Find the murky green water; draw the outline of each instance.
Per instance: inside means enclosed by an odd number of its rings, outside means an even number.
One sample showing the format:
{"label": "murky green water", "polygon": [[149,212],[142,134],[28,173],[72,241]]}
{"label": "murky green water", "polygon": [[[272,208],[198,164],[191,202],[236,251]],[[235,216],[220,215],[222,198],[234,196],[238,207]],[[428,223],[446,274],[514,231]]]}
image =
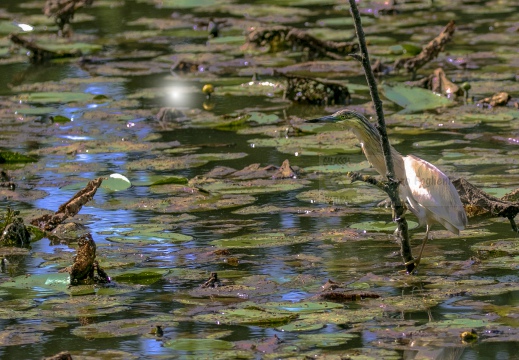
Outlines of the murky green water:
{"label": "murky green water", "polygon": [[[359,66],[351,60],[333,63],[325,58],[303,68],[309,54],[297,47],[279,52],[243,47],[248,28],[283,24],[304,29],[323,40],[346,41],[354,35],[346,2],[283,2],[201,1],[198,7],[187,1],[96,1],[92,8],[80,10],[73,22],[74,35],[69,42],[96,45],[80,59],[56,60],[43,65],[29,65],[23,50],[12,49],[6,35],[16,30],[13,21],[35,25],[35,31],[21,35],[39,42],[54,42],[55,25],[41,14],[41,2],[3,1],[0,13],[0,121],[0,150],[32,155],[36,161],[25,164],[0,164],[18,185],[15,193],[0,187],[1,211],[9,204],[31,220],[40,209],[54,211],[93,178],[121,172],[134,183],[130,189],[116,193],[102,188],[74,219],[92,233],[100,262],[116,284],[87,295],[70,296],[70,288],[48,285],[60,269],[70,265],[78,243],[68,238],[38,240],[27,251],[14,254],[0,247],[9,264],[0,277],[0,357],[7,359],[38,359],[67,349],[75,359],[192,358],[517,359],[519,331],[518,238],[505,218],[469,218],[469,227],[457,237],[435,226],[417,276],[404,275],[398,244],[391,232],[362,231],[371,221],[388,222],[391,210],[375,206],[385,195],[370,186],[343,181],[348,168],[374,175],[351,134],[335,129],[316,134],[300,121],[330,113],[344,107],[295,104],[283,98],[284,78],[272,75],[272,70],[343,81],[350,87],[353,108],[370,114],[368,92]],[[400,55],[393,45],[427,43],[453,18],[459,27],[439,58],[418,71],[419,79],[441,66],[451,81],[471,84],[469,104],[405,115],[400,107],[384,99],[391,139],[402,154],[412,153],[440,167],[452,178],[461,176],[498,197],[519,187],[518,113],[518,49],[517,4],[513,1],[465,3],[437,1],[399,4],[400,13],[392,16],[372,16],[384,6],[360,2],[371,54],[391,64]],[[338,304],[318,298],[328,278],[363,298]],[[296,178],[273,180],[274,170],[236,172],[252,164],[281,166],[285,159],[300,170]],[[474,103],[499,91],[507,91],[512,97],[507,106],[483,109]],[[227,21],[218,38],[208,40],[204,25],[210,17]],[[199,71],[185,73],[169,69],[179,59],[197,63]],[[156,119],[163,107],[173,107],[184,113],[178,119]],[[216,271],[225,286],[214,289],[199,288]],[[186,185],[151,185],[174,175],[191,181]],[[403,72],[383,79],[388,83],[407,82],[411,77]],[[411,230],[415,255],[425,229]],[[472,342],[461,342],[460,334],[474,329],[479,338]],[[210,82],[216,90],[209,100],[200,89]],[[57,124],[50,118],[61,114],[71,121]],[[150,333],[158,324],[163,328],[163,337]],[[328,173],[325,165],[346,165]],[[42,100],[28,97],[52,91]],[[264,82],[249,83],[255,74]]]}

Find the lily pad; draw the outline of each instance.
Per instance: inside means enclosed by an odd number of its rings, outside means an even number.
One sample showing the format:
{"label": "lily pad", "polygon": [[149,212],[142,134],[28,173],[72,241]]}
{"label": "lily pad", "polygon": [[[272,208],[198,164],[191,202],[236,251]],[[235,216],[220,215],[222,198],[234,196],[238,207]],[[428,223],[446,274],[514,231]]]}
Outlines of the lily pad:
{"label": "lily pad", "polygon": [[307,324],[303,321],[296,321],[289,324],[281,326],[277,328],[278,331],[287,332],[297,332],[314,331],[322,329],[325,325],[326,324]]}
{"label": "lily pad", "polygon": [[33,93],[23,94],[19,95],[18,99],[24,102],[44,104],[49,103],[55,103],[62,104],[60,103],[82,102],[89,102],[93,101],[95,95],[90,94],[86,93],[72,92],[35,92]]}
{"label": "lily pad", "polygon": [[[348,227],[355,229],[366,231],[375,231],[394,232],[396,228],[396,224],[392,222],[376,221],[367,221],[365,222],[352,224]],[[409,230],[412,230],[418,227],[420,225],[418,223],[413,221],[407,220]]]}
{"label": "lily pad", "polygon": [[348,206],[355,206],[359,204],[373,203],[382,201],[387,196],[376,187],[356,186],[352,186],[344,187],[338,190],[333,190],[333,188],[342,187],[341,184],[342,178],[337,179],[333,178],[323,178],[320,183],[320,189],[301,192],[296,196],[299,200],[309,202],[313,204],[328,204]]}
{"label": "lily pad", "polygon": [[117,234],[117,236],[108,236],[107,240],[118,243],[126,243],[138,245],[141,245],[157,243],[179,243],[193,240],[193,237],[176,232],[172,232],[166,229],[164,226],[152,224],[141,224],[139,225],[135,225],[133,230],[123,231]]}
{"label": "lily pad", "polygon": [[279,246],[283,246],[312,241],[312,238],[308,236],[289,236],[282,233],[267,233],[263,234],[253,234],[235,237],[236,238],[214,240],[210,243],[215,246],[230,248],[255,248]]}
{"label": "lily pad", "polygon": [[173,315],[160,315],[156,316],[141,318],[133,318],[99,322],[77,327],[71,331],[74,335],[88,339],[104,339],[140,335],[148,334],[152,328],[158,324],[166,324],[170,327],[178,325],[177,324]]}
{"label": "lily pad", "polygon": [[248,309],[225,309],[217,313],[196,315],[192,318],[196,321],[208,322],[212,323],[221,324],[263,325],[286,322],[296,319],[298,315],[291,313],[283,313],[271,312],[263,310],[247,308]]}
{"label": "lily pad", "polygon": [[125,165],[128,170],[133,170],[133,171],[141,169],[161,171],[168,170],[183,169],[187,169],[204,165],[212,161],[232,160],[245,157],[249,154],[243,153],[203,153],[199,154],[191,154],[174,157],[157,157],[145,159],[140,159],[129,162]]}
{"label": "lily pad", "polygon": [[6,151],[0,151],[0,164],[4,164],[5,163],[9,164],[24,163],[36,162],[37,160],[33,157],[22,154],[16,152]]}
{"label": "lily pad", "polygon": [[324,159],[323,162],[326,163],[322,165],[306,167],[305,170],[307,172],[311,172],[313,171],[321,173],[342,173],[344,174],[348,172],[357,172],[364,169],[369,168],[370,166],[369,162],[365,161],[359,162],[349,162],[342,164],[325,164],[334,160],[332,159],[328,160]]}
{"label": "lily pad", "polygon": [[8,288],[25,289],[32,289],[34,290],[40,288],[45,289],[52,292],[67,292],[70,284],[70,277],[68,273],[60,273],[58,274],[44,274],[28,276],[19,276],[15,278],[10,281],[0,284],[0,287]]}
{"label": "lily pad", "polygon": [[49,114],[56,111],[56,108],[50,107],[25,107],[21,108],[15,109],[15,114],[30,115],[44,115]]}
{"label": "lily pad", "polygon": [[314,347],[323,348],[339,346],[344,344],[359,336],[355,334],[349,333],[342,332],[344,333],[313,334],[304,334],[298,335],[298,341],[296,341],[296,344],[303,348],[310,348]]}
{"label": "lily pad", "polygon": [[275,311],[293,313],[308,313],[328,311],[332,311],[335,309],[340,309],[344,308],[344,305],[336,303],[330,302],[315,302],[306,301],[302,302],[289,303],[285,302],[273,302],[261,304],[258,306],[269,311]]}
{"label": "lily pad", "polygon": [[232,349],[234,347],[233,343],[227,341],[216,339],[196,339],[181,338],[177,339],[170,340],[164,343],[165,347],[180,351],[186,351],[199,353],[201,352],[205,352],[209,353]]}
{"label": "lily pad", "polygon": [[112,275],[112,279],[119,282],[124,283],[132,284],[149,285],[154,283],[158,281],[163,278],[163,276],[169,273],[169,270],[165,269],[153,268],[139,268],[135,269],[116,272]]}
{"label": "lily pad", "polygon": [[111,174],[108,178],[103,180],[102,185],[103,188],[106,188],[113,191],[120,191],[125,190],[131,187],[131,182],[123,175],[115,173],[116,174]]}
{"label": "lily pad", "polygon": [[414,87],[410,87],[403,85],[397,85],[393,86],[385,85],[381,85],[386,98],[404,108],[403,113],[410,113],[446,107],[454,105],[454,101],[425,89]]}
{"label": "lily pad", "polygon": [[190,184],[211,193],[230,194],[247,194],[251,195],[276,192],[286,192],[296,190],[304,187],[305,185],[300,181],[296,181],[292,179],[281,180],[263,179],[253,179],[245,181],[217,180],[208,179],[199,182],[195,181],[191,181]]}
{"label": "lily pad", "polygon": [[325,155],[348,154],[360,153],[361,149],[357,147],[358,141],[350,131],[336,131],[334,132],[323,132],[317,135],[313,135],[301,137],[295,137],[285,136],[276,138],[264,139],[252,139],[248,141],[253,148],[270,147],[274,147],[280,152],[293,155]]}

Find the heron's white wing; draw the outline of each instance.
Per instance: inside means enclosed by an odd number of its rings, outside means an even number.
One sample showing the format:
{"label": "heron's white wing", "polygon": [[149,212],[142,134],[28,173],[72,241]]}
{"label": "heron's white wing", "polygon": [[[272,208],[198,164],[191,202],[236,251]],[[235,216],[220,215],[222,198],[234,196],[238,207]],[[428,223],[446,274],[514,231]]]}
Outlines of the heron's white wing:
{"label": "heron's white wing", "polygon": [[443,172],[433,165],[426,161],[412,155],[408,155],[403,158],[405,167],[407,184],[412,195],[416,202],[429,211],[427,216],[432,218],[426,220],[428,223],[432,220],[440,223],[450,230],[462,230],[467,224],[467,217],[457,191],[449,179]]}

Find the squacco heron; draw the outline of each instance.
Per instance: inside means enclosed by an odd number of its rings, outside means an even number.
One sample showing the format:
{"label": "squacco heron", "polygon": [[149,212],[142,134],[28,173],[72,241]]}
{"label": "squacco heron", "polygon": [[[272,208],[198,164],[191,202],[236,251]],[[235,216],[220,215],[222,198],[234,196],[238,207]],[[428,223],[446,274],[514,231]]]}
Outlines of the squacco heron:
{"label": "squacco heron", "polygon": [[[410,211],[418,218],[420,225],[426,225],[426,233],[418,257],[406,264],[414,263],[417,267],[420,262],[425,245],[428,239],[430,230],[433,224],[441,224],[448,230],[457,235],[467,224],[466,214],[458,193],[448,177],[440,170],[428,162],[413,155],[403,156],[391,146],[391,151],[394,167],[394,174],[399,183],[399,195]],[[360,142],[363,151],[367,159],[379,174],[385,177],[387,173],[381,137],[377,129],[362,115],[354,111],[346,109],[332,115],[306,121],[312,123],[327,122],[340,124],[351,130]]]}

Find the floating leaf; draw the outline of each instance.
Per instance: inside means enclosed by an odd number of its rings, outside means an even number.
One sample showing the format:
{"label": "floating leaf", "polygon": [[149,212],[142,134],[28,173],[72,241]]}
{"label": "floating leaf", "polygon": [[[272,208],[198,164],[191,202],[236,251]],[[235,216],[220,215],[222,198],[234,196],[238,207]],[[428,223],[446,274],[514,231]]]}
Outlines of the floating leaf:
{"label": "floating leaf", "polygon": [[303,321],[296,321],[291,323],[277,328],[278,331],[287,332],[297,332],[310,331],[314,331],[322,329],[325,325],[326,324],[307,324]]}
{"label": "floating leaf", "polygon": [[297,302],[293,303],[285,302],[273,302],[261,304],[258,306],[269,311],[276,311],[294,313],[311,313],[316,312],[329,311],[340,308],[344,308],[344,305],[336,303],[323,301],[317,302],[303,301],[305,302]]}
{"label": "floating leaf", "polygon": [[[376,221],[367,221],[365,222],[352,224],[348,227],[360,230],[369,231],[377,231],[394,232],[396,228],[396,224],[392,222]],[[411,230],[418,227],[420,225],[416,222],[408,220],[408,229]]]}
{"label": "floating leaf", "polygon": [[287,322],[296,318],[297,318],[297,314],[285,313],[274,313],[267,311],[256,309],[226,309],[216,313],[202,314],[194,316],[194,320],[219,324],[245,324],[254,325]]}
{"label": "floating leaf", "polygon": [[184,177],[174,176],[170,176],[168,177],[164,177],[157,180],[150,184],[149,186],[153,186],[170,184],[174,184],[187,185],[188,183],[188,179]]}
{"label": "floating leaf", "polygon": [[312,240],[312,238],[308,236],[289,236],[282,233],[268,233],[266,234],[251,234],[228,239],[213,240],[211,244],[219,247],[236,248],[243,248],[266,247],[289,245],[297,243],[307,242]]}
{"label": "floating leaf", "polygon": [[176,326],[175,318],[171,315],[161,315],[142,318],[133,318],[99,322],[77,327],[71,331],[74,335],[89,339],[97,339],[133,336],[138,335],[142,336],[149,333],[151,329],[157,325],[167,324],[167,326]]}
{"label": "floating leaf", "polygon": [[33,92],[35,93],[22,94],[18,96],[21,101],[32,103],[59,103],[82,102],[88,102],[93,100],[94,95],[86,93],[72,92]]}
{"label": "floating leaf", "polygon": [[326,160],[326,159],[322,162],[326,163],[322,165],[306,167],[305,170],[307,172],[311,172],[313,171],[321,173],[342,173],[344,174],[348,172],[356,172],[365,169],[369,168],[370,166],[369,162],[365,161],[352,163],[346,160],[342,160],[347,163],[333,164],[327,164],[327,162],[331,162],[335,159],[340,162],[340,156],[335,157],[329,157],[332,159]]}
{"label": "floating leaf", "polygon": [[60,292],[66,292],[70,284],[70,277],[68,273],[59,273],[57,274],[43,274],[28,276],[24,275],[16,277],[11,281],[5,282],[0,285],[0,287],[10,288],[25,289],[30,289],[34,290],[40,288],[44,291],[49,290]]}
{"label": "floating leaf", "polygon": [[179,338],[177,339],[171,340],[164,343],[164,346],[172,349],[180,351],[201,352],[210,352],[228,350],[232,349],[235,346],[230,342],[226,341],[217,339],[195,339]]}
{"label": "floating leaf", "polygon": [[108,236],[107,240],[114,242],[141,245],[153,243],[179,243],[193,240],[194,237],[166,230],[163,225],[147,224],[135,224],[133,230],[123,231],[117,236]]}
{"label": "floating leaf", "polygon": [[392,86],[386,85],[382,85],[385,97],[404,108],[403,113],[410,113],[450,106],[454,105],[453,101],[438,94],[436,94],[428,90],[416,87],[410,87],[403,85],[398,85]]}
{"label": "floating leaf", "polygon": [[300,182],[302,181],[297,181],[290,179],[283,180],[261,179],[253,179],[245,181],[215,180],[210,179],[209,181],[203,181],[197,185],[195,181],[190,182],[192,186],[196,186],[210,193],[231,194],[247,194],[251,195],[276,192],[286,192],[296,190],[304,187],[305,185]]}
{"label": "floating leaf", "polygon": [[56,123],[64,123],[71,122],[71,119],[67,117],[59,115],[56,115],[51,117],[51,120]]}
{"label": "floating leaf", "polygon": [[123,272],[116,273],[111,277],[116,281],[124,283],[134,284],[149,285],[154,283],[160,280],[163,276],[169,272],[167,269],[150,268],[146,268],[142,269],[137,268],[137,269],[123,271]]}
{"label": "floating leaf", "polygon": [[0,151],[0,164],[7,163],[7,164],[24,163],[34,162],[38,161],[35,158],[15,152],[7,151]]}
{"label": "floating leaf", "polygon": [[296,344],[303,348],[307,348],[316,347],[322,348],[339,346],[348,342],[349,341],[358,337],[358,335],[350,333],[327,333],[323,334],[313,334],[305,335],[307,334],[298,335],[299,341],[296,341]]}
{"label": "floating leaf", "polygon": [[56,108],[50,107],[26,107],[24,108],[20,108],[15,110],[15,114],[32,115],[45,115],[56,111]]}
{"label": "floating leaf", "polygon": [[120,191],[125,190],[131,187],[131,182],[123,175],[117,173],[113,173],[115,174],[111,174],[108,178],[103,179],[103,181],[101,185],[102,187],[113,191]]}
{"label": "floating leaf", "polygon": [[252,112],[248,114],[250,116],[248,120],[251,122],[254,122],[260,125],[264,125],[273,124],[280,122],[281,120],[277,115],[273,114],[268,114],[257,112]]}

